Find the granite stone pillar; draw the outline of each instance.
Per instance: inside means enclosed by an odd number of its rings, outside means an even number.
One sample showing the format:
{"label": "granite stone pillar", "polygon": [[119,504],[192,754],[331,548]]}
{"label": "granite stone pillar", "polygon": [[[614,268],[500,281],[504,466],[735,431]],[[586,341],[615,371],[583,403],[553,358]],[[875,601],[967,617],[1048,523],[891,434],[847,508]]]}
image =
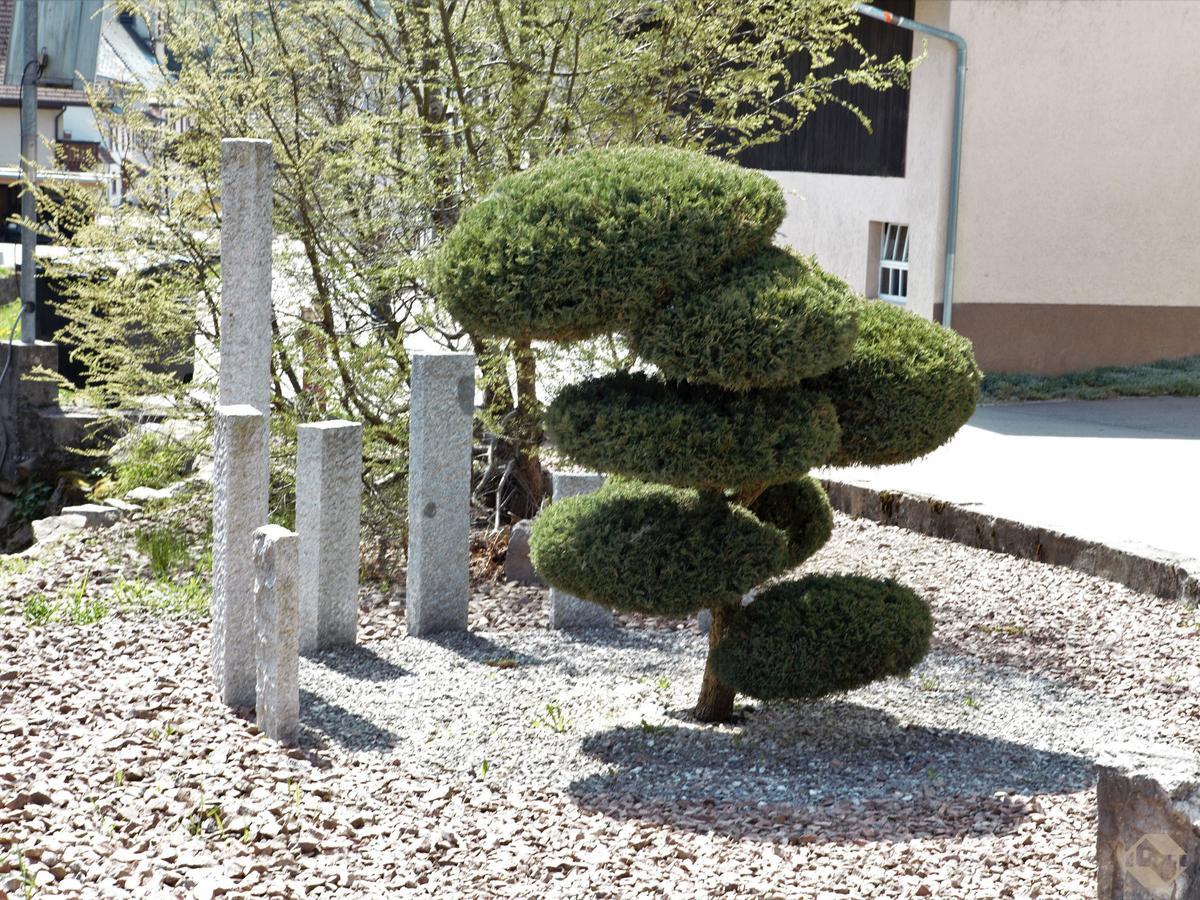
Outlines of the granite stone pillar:
{"label": "granite stone pillar", "polygon": [[214,679],[220,700],[233,706],[253,706],[255,697],[253,533],[268,521],[267,417],[249,405],[218,406],[214,413],[213,540],[213,578],[211,660]]}
{"label": "granite stone pillar", "polygon": [[253,533],[253,555],[255,567],[254,602],[255,617],[256,709],[257,724],[268,737],[284,743],[294,743],[298,732],[299,710],[299,539],[296,534],[278,525],[266,525]]}
{"label": "granite stone pillar", "polygon": [[354,422],[335,420],[302,425],[297,428],[296,523],[300,548],[300,649],[302,653],[356,642],[359,580],[359,544],[362,482],[362,425]]}
{"label": "granite stone pillar", "polygon": [[273,153],[270,141],[235,138],[221,141],[221,197],[222,201],[220,355],[218,378],[219,404],[247,404],[267,414],[270,410],[271,389],[270,368],[272,348],[271,308],[272,234],[273,197],[272,192]]}
{"label": "granite stone pillar", "polygon": [[417,353],[412,356],[410,415],[408,571],[406,597],[406,622],[409,635],[420,636],[442,631],[466,629],[469,597],[469,542],[472,434],[475,356],[469,353]]}
{"label": "granite stone pillar", "polygon": [[[550,605],[549,616],[549,628],[563,630],[606,627],[612,626],[613,615],[611,610],[593,602],[583,600],[551,586],[549,598]],[[604,476],[596,473],[554,472],[552,478],[552,502],[593,492],[604,484]]]}

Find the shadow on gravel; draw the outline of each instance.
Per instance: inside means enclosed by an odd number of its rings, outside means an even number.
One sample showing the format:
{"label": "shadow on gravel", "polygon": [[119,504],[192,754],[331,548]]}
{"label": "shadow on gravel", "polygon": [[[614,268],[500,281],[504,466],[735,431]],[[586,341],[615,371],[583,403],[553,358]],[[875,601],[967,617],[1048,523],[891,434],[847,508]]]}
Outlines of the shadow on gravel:
{"label": "shadow on gravel", "polygon": [[300,689],[300,709],[302,725],[318,733],[339,746],[352,751],[377,751],[392,748],[399,742],[397,735],[376,725],[368,719],[329,702],[310,691]]}
{"label": "shadow on gravel", "polygon": [[486,662],[505,659],[513,659],[522,665],[536,664],[541,661],[527,654],[522,653],[475,632],[454,631],[434,634],[420,639],[440,646],[457,654],[465,659],[476,662]]}
{"label": "shadow on gravel", "polygon": [[361,645],[354,645],[349,647],[321,651],[307,655],[307,659],[317,664],[356,680],[380,683],[394,680],[411,674],[402,667],[380,656],[371,648]]}
{"label": "shadow on gravel", "polygon": [[[660,820],[672,826],[773,840],[805,828],[806,822],[845,816],[844,831],[866,839],[901,840],[940,834],[991,834],[1008,832],[1035,809],[1026,797],[1084,791],[1093,785],[1092,760],[1074,754],[1043,751],[1017,743],[956,730],[903,725],[882,711],[850,702],[766,707],[746,714],[741,732],[685,724],[612,729],[585,737],[582,752],[610,766],[607,772],[576,780],[567,789],[582,808],[617,818]],[[764,831],[762,819],[775,823]],[[891,823],[876,828],[871,822]]]}

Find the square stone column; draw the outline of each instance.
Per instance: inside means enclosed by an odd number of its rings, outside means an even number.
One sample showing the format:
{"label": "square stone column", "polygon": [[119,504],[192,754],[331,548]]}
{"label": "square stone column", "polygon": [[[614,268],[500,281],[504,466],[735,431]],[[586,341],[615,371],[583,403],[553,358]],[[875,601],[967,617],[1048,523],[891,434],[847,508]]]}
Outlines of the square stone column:
{"label": "square stone column", "polygon": [[1148,900],[1167,897],[1185,900],[1200,899],[1200,756],[1189,750],[1147,743],[1110,745],[1099,749],[1097,768],[1097,897],[1101,900]]}
{"label": "square stone column", "polygon": [[213,551],[211,662],[215,684],[222,702],[235,706],[254,706],[255,696],[253,532],[268,522],[268,435],[266,417],[250,405],[218,406],[214,412]]}
{"label": "square stone column", "polygon": [[257,724],[268,737],[287,744],[295,741],[299,725],[299,572],[299,539],[296,534],[278,525],[265,525],[253,533],[253,553],[255,568],[254,601],[255,614],[256,710]]}
{"label": "square stone column", "polygon": [[411,360],[412,368],[409,431],[410,435],[408,515],[409,528],[406,603],[406,624],[409,635],[420,636],[441,631],[466,629],[469,597],[469,547],[471,463],[475,357],[470,353],[415,353]]}
{"label": "square stone column", "polygon": [[272,235],[273,197],[272,193],[273,153],[270,141],[234,138],[221,141],[221,285],[220,356],[218,378],[219,401],[222,405],[247,404],[265,413],[270,413],[271,386],[270,369],[272,346],[271,311]]}
{"label": "square stone column", "polygon": [[[549,598],[549,625],[551,629],[563,630],[608,627],[613,624],[613,615],[611,610],[595,603],[581,599],[551,586]],[[603,475],[587,472],[555,472],[552,476],[552,502],[593,492],[602,486],[605,479]]]}
{"label": "square stone column", "polygon": [[358,423],[336,420],[300,425],[297,430],[296,523],[300,547],[300,652],[354,643],[356,639],[359,583],[359,545],[362,483],[362,426]]}

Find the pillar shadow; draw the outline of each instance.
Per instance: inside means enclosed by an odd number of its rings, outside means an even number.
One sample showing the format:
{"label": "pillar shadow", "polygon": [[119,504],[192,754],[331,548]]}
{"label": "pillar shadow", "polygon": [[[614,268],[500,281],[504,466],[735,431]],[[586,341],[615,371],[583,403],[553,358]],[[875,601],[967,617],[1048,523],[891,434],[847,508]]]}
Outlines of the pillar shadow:
{"label": "pillar shadow", "polygon": [[400,739],[396,734],[375,724],[366,718],[328,701],[310,691],[301,689],[300,697],[301,721],[303,725],[346,750],[355,751],[384,751],[396,746]]}
{"label": "pillar shadow", "polygon": [[[886,712],[848,702],[775,705],[745,712],[738,732],[695,725],[681,710],[674,725],[615,728],[586,737],[582,752],[607,766],[606,771],[575,780],[567,789],[580,807],[615,818],[658,822],[685,829],[719,832],[733,837],[772,841],[807,835],[814,822],[839,821],[834,833],[861,832],[866,839],[901,841],[931,836],[1008,833],[1036,808],[1028,798],[1037,795],[1073,793],[1088,789],[1094,782],[1092,760],[1072,753],[1050,751],[955,729],[903,725]],[[756,727],[760,719],[769,719],[770,729]]]}
{"label": "pillar shadow", "polygon": [[469,631],[448,631],[431,634],[417,639],[430,642],[453,652],[467,660],[474,662],[486,663],[498,660],[511,659],[520,665],[532,665],[541,662],[539,658],[523,653],[482,634]]}
{"label": "pillar shadow", "polygon": [[378,683],[391,681],[411,674],[401,666],[382,657],[370,647],[357,645],[323,650],[304,655],[305,658],[316,664],[340,673],[352,679]]}

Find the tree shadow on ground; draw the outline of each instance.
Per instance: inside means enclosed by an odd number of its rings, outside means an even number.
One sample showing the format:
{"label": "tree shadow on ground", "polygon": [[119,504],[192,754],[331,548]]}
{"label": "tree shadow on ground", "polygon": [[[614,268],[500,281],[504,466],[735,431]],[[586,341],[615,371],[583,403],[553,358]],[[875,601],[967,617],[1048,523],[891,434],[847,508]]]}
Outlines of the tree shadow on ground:
{"label": "tree shadow on ground", "polygon": [[375,724],[366,718],[328,701],[313,692],[301,689],[300,694],[300,710],[302,727],[350,751],[383,751],[396,746],[400,741],[396,734]]}
{"label": "tree shadow on ground", "polygon": [[[1037,808],[1028,798],[1034,795],[1075,793],[1093,785],[1092,762],[1087,758],[953,729],[906,725],[879,709],[846,702],[770,706],[744,714],[741,731],[684,724],[685,714],[677,714],[682,724],[611,729],[584,738],[582,752],[609,766],[606,771],[573,781],[567,788],[580,807],[619,819],[635,819],[765,841],[822,839],[821,834],[853,835],[867,840],[903,841],[922,837],[1007,833]],[[770,718],[771,729],[757,727],[759,716]]]}
{"label": "tree shadow on ground", "polygon": [[357,644],[349,646],[319,651],[306,655],[307,659],[316,664],[344,675],[353,679],[378,683],[392,681],[410,674],[406,669],[382,657],[368,646]]}

